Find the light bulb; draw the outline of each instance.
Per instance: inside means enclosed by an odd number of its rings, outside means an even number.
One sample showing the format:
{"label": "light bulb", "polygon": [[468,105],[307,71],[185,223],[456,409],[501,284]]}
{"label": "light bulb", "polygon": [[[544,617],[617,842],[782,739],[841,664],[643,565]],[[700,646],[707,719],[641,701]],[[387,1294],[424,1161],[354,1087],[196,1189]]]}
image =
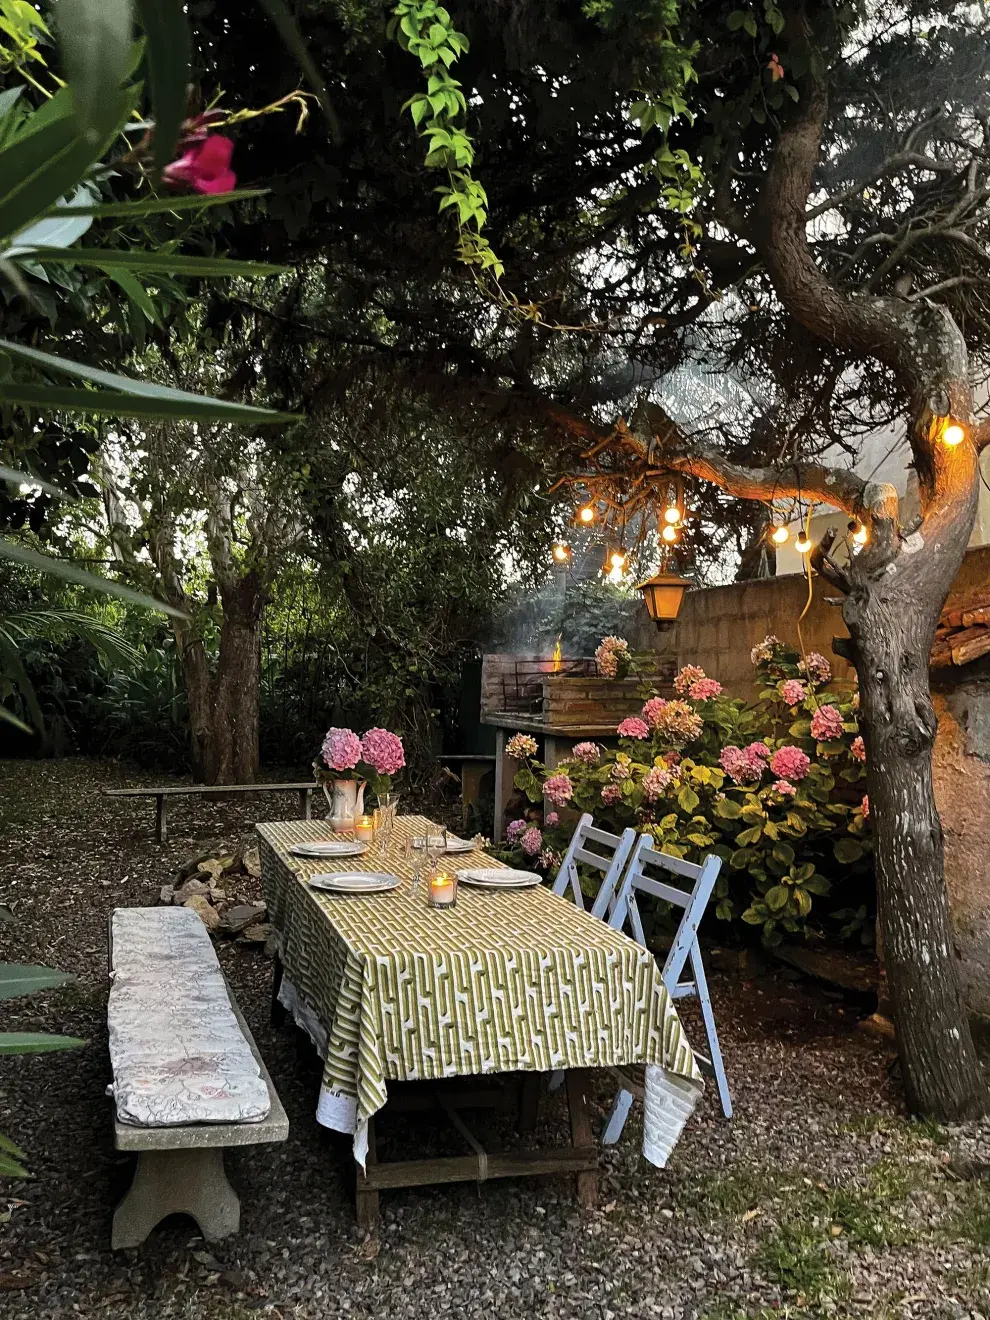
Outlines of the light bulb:
{"label": "light bulb", "polygon": [[579,509],[578,513],[578,517],[581,522],[585,524],[590,524],[595,520],[596,514],[595,507],[589,503]]}
{"label": "light bulb", "polygon": [[854,543],[861,546],[867,544],[869,537],[869,533],[867,527],[863,524],[858,522],[854,524],[854,529],[852,535],[852,539]]}
{"label": "light bulb", "polygon": [[681,514],[680,509],[676,506],[670,506],[665,511],[663,516],[666,524],[676,525],[681,519]]}
{"label": "light bulb", "polygon": [[799,554],[806,554],[812,549],[812,542],[803,531],[795,541],[795,548]]}
{"label": "light bulb", "polygon": [[626,562],[626,554],[620,551],[613,551],[610,555],[609,560],[610,566],[612,570],[617,572],[624,569]]}
{"label": "light bulb", "polygon": [[789,530],[786,525],[782,524],[774,528],[771,538],[774,543],[780,545],[784,544],[789,538]]}
{"label": "light bulb", "polygon": [[663,527],[661,535],[664,542],[670,544],[675,543],[678,539],[678,531],[676,527],[670,523]]}
{"label": "light bulb", "polygon": [[942,434],[942,439],[947,446],[953,447],[959,445],[966,437],[966,428],[957,422],[951,422],[944,427]]}
{"label": "light bulb", "polygon": [[571,552],[570,548],[567,544],[558,542],[554,544],[552,552],[554,560],[559,563],[565,563],[571,558]]}

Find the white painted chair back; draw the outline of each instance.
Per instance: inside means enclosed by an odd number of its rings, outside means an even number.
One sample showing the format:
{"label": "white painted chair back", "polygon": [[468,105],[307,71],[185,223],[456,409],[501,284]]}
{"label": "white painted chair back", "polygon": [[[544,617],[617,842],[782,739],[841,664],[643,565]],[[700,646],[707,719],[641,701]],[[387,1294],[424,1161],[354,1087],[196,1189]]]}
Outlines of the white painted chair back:
{"label": "white painted chair back", "polygon": [[601,872],[603,877],[590,910],[593,916],[604,918],[614,905],[623,871],[635,845],[636,835],[632,828],[626,829],[620,836],[595,827],[592,815],[585,813],[581,817],[575,829],[552,887],[554,893],[561,897],[570,890],[576,906],[585,909],[587,905],[581,886],[579,867],[583,865]]}
{"label": "white painted chair back", "polygon": [[[732,1117],[732,1105],[716,1030],[698,936],[698,930],[720,872],[721,858],[711,853],[702,864],[691,863],[658,850],[651,835],[643,834],[635,845],[628,868],[613,902],[608,920],[615,929],[628,928],[634,938],[645,947],[646,943],[638,901],[638,895],[647,894],[670,903],[682,913],[674,940],[665,962],[662,975],[667,992],[674,999],[695,995],[698,999],[709,1045],[710,1059],[696,1054],[700,1062],[712,1069],[725,1117]],[[607,1123],[603,1140],[609,1145],[618,1139],[633,1099],[629,1091],[620,1091]],[[683,882],[677,885],[671,877]]]}

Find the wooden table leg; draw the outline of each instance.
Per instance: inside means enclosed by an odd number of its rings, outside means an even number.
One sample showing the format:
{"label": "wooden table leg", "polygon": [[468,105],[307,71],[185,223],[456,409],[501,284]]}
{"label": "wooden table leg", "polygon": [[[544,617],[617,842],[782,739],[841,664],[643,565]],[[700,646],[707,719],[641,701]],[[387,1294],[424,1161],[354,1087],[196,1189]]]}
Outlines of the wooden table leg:
{"label": "wooden table leg", "polygon": [[[358,1167],[355,1198],[356,1204],[356,1216],[358,1227],[369,1232],[376,1232],[379,1222],[379,1193],[377,1189],[369,1186],[367,1174]],[[369,1169],[377,1163],[375,1128],[375,1121],[373,1117],[369,1119],[368,1132],[368,1148],[366,1165]]]}
{"label": "wooden table leg", "polygon": [[273,1027],[280,1028],[284,1026],[287,1016],[287,1011],[278,998],[284,972],[283,964],[276,952],[273,962],[273,975],[270,1010],[270,1020]]}
{"label": "wooden table leg", "polygon": [[523,1133],[532,1132],[536,1126],[538,1114],[541,1078],[541,1074],[536,1072],[524,1072],[521,1079],[518,1115],[518,1132]]}
{"label": "wooden table leg", "polygon": [[311,810],[310,789],[304,789],[299,791],[299,803],[300,815],[302,819],[307,820],[311,819]]}
{"label": "wooden table leg", "polygon": [[164,794],[157,794],[156,799],[156,842],[163,843],[167,841],[166,801]]}
{"label": "wooden table leg", "polygon": [[[591,1071],[584,1069],[571,1069],[566,1072],[566,1084],[572,1143],[575,1148],[587,1148],[595,1145],[587,1109],[586,1094],[591,1078]],[[584,1209],[593,1209],[597,1202],[597,1173],[592,1170],[576,1174],[578,1204]]]}

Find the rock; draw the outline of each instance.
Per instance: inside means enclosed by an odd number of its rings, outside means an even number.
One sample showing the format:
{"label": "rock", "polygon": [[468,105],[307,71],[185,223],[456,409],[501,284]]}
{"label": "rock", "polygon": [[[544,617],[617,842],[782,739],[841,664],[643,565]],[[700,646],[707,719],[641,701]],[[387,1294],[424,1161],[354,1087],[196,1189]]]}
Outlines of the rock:
{"label": "rock", "polygon": [[261,868],[259,850],[253,847],[245,850],[242,861],[244,871],[250,876],[254,878],[260,878],[261,874]]}
{"label": "rock", "polygon": [[163,885],[160,890],[160,902],[165,905],[169,905],[173,903],[175,891],[172,885]]}
{"label": "rock", "polygon": [[172,901],[177,904],[185,905],[187,900],[195,896],[203,896],[209,893],[209,883],[199,879],[188,879],[174,892]]}
{"label": "rock", "polygon": [[223,867],[222,859],[210,857],[199,862],[197,870],[204,875],[208,875],[214,880],[222,873]]}
{"label": "rock", "polygon": [[856,1023],[856,1029],[866,1034],[881,1039],[896,1040],[896,1032],[893,1022],[877,1013]]}
{"label": "rock", "polygon": [[188,879],[197,873],[199,866],[202,861],[210,859],[213,855],[212,853],[201,853],[188,860],[179,868],[176,874],[179,883]]}
{"label": "rock", "polygon": [[203,894],[195,894],[184,902],[182,906],[193,909],[200,917],[209,932],[215,931],[220,925],[221,919],[219,914]]}
{"label": "rock", "polygon": [[226,854],[217,858],[221,865],[221,874],[226,875],[236,872],[240,867],[240,863],[241,859],[239,853],[235,852],[234,854]]}
{"label": "rock", "polygon": [[244,942],[259,944],[265,944],[268,940],[271,934],[271,923],[260,923],[251,926],[241,932],[239,939]]}
{"label": "rock", "polygon": [[775,957],[809,976],[836,986],[842,990],[858,994],[875,994],[880,981],[880,971],[875,955],[868,953],[856,954],[843,950],[810,948],[806,946],[785,944],[773,949]]}
{"label": "rock", "polygon": [[263,902],[259,904],[240,904],[232,907],[227,910],[224,917],[225,923],[232,934],[237,934],[246,929],[259,923],[267,915],[267,905]]}

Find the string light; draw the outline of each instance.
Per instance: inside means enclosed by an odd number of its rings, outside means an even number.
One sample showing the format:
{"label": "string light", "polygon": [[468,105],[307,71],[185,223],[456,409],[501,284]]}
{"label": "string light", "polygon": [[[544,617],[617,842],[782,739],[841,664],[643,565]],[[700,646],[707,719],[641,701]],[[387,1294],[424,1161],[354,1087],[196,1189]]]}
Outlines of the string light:
{"label": "string light", "polygon": [[675,525],[681,521],[681,510],[676,506],[670,506],[665,511],[663,516],[666,523],[671,525]]}
{"label": "string light", "polygon": [[562,542],[558,542],[553,545],[552,553],[554,560],[558,563],[562,564],[569,561],[572,553],[570,546]]}
{"label": "string light", "polygon": [[773,529],[771,536],[772,541],[778,545],[783,545],[789,539],[790,533],[788,527],[784,524],[780,524]]}
{"label": "string light", "polygon": [[594,505],[589,503],[581,507],[578,511],[578,517],[579,521],[587,525],[593,523],[596,517],[596,511]]}
{"label": "string light", "polygon": [[941,437],[945,444],[950,447],[954,447],[962,443],[966,436],[966,430],[964,426],[958,422],[954,421],[947,421],[942,430]]}
{"label": "string light", "polygon": [[608,564],[612,572],[617,574],[625,571],[627,560],[627,554],[621,550],[614,550],[610,552],[608,559]]}
{"label": "string light", "polygon": [[679,535],[677,527],[670,523],[663,527],[661,534],[663,541],[669,544],[677,543]]}
{"label": "string light", "polygon": [[852,534],[852,539],[855,544],[859,546],[865,545],[869,539],[869,533],[867,527],[862,523],[858,521],[850,522],[850,530]]}
{"label": "string light", "polygon": [[805,532],[802,531],[795,541],[795,550],[802,555],[806,554],[812,549],[812,542]]}

